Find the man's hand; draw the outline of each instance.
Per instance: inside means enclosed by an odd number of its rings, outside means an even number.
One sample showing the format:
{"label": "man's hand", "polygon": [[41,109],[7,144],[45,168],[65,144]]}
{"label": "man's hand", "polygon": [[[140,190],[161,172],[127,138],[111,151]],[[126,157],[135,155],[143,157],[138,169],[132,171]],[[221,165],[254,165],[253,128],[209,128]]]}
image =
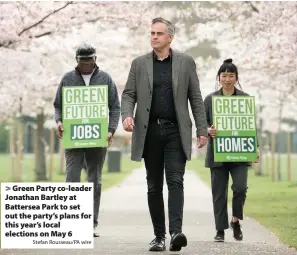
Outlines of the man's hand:
{"label": "man's hand", "polygon": [[257,150],[257,158],[255,162],[253,163],[259,163],[260,157],[260,153],[258,148]]}
{"label": "man's hand", "polygon": [[132,117],[127,117],[123,122],[123,126],[125,131],[130,132],[132,132],[134,127],[134,121]]}
{"label": "man's hand", "polygon": [[202,148],[205,144],[206,146],[207,141],[207,137],[203,136],[199,136],[197,139],[197,143],[198,149]]}
{"label": "man's hand", "polygon": [[56,132],[57,136],[61,139],[63,138],[63,132],[64,128],[63,130],[63,125],[61,121],[60,120],[57,124],[57,127]]}
{"label": "man's hand", "polygon": [[107,139],[108,143],[108,147],[110,147],[112,144],[112,140],[113,136],[111,132],[109,132],[108,135]]}
{"label": "man's hand", "polygon": [[216,134],[217,130],[216,128],[215,130],[215,128],[212,124],[210,128],[208,128],[208,132],[212,138],[214,138]]}

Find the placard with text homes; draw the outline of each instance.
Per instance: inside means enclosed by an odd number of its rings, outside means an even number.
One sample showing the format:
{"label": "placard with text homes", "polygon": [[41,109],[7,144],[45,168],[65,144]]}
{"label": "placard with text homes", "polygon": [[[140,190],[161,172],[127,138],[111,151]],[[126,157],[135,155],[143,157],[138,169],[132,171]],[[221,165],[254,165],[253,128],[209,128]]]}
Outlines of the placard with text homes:
{"label": "placard with text homes", "polygon": [[255,104],[255,98],[252,96],[212,96],[212,102],[213,124],[217,131],[217,133],[214,139],[214,162],[254,162],[257,158],[257,138]]}
{"label": "placard with text homes", "polygon": [[108,108],[108,85],[101,85],[97,86],[91,85],[93,86],[64,86],[62,92],[62,105],[63,127],[64,128],[63,135],[63,148],[78,148],[101,147],[107,147],[108,143],[107,139],[108,133],[108,117],[109,113]]}

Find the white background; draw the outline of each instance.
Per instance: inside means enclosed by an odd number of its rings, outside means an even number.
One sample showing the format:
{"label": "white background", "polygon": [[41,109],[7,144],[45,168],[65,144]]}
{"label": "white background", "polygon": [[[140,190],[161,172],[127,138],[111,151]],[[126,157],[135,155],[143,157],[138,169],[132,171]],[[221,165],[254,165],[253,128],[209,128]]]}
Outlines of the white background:
{"label": "white background", "polygon": [[[93,183],[1,183],[1,248],[16,249],[23,249],[58,248],[60,249],[93,248]],[[68,214],[79,214],[79,219],[62,219],[60,228],[29,228],[21,230],[21,223],[43,223],[43,221],[48,223],[59,222],[53,217],[50,222],[48,219],[33,219],[33,214],[54,214],[52,213],[63,214],[66,212]],[[32,196],[37,196],[41,197],[41,194],[51,196],[59,194],[61,196],[67,196],[66,203],[62,200],[39,200],[35,201],[31,200],[4,200],[8,194],[10,196],[21,196],[25,194]],[[16,205],[14,204],[27,205],[40,205],[44,204],[51,205],[58,204],[59,210],[5,210],[5,204]],[[20,232],[24,230],[27,232],[49,232],[49,237],[36,237],[6,237],[5,233],[9,232],[10,230],[14,232]],[[82,187],[80,186],[91,187],[90,191],[57,191],[58,187],[64,187],[68,189],[69,185],[73,187]],[[44,187],[50,186],[53,187],[57,187],[55,192],[49,191],[36,191],[37,184]],[[33,191],[12,191],[13,186],[26,187],[35,187]],[[51,231],[66,232],[66,236],[64,238],[60,237],[51,237]],[[6,222],[14,222],[19,224],[19,228],[6,228]],[[48,240],[59,241],[69,241],[73,244],[50,244]],[[24,213],[32,215],[32,219],[20,219],[19,214]],[[18,219],[6,219],[5,214],[14,214],[18,213]],[[76,205],[80,204],[80,210],[69,210],[70,205]],[[81,219],[81,215],[82,211],[85,214],[91,214],[91,218],[87,219]],[[39,241],[41,240],[48,241],[48,244],[33,244],[34,240]],[[60,204],[68,206],[68,210],[60,210]],[[73,196],[76,195],[76,200],[69,200],[69,196]],[[82,244],[81,241],[89,241],[90,243],[86,244]],[[68,231],[72,231],[72,237],[68,236]],[[77,240],[81,243],[74,243],[73,240]],[[6,187],[12,188],[6,192]]]}

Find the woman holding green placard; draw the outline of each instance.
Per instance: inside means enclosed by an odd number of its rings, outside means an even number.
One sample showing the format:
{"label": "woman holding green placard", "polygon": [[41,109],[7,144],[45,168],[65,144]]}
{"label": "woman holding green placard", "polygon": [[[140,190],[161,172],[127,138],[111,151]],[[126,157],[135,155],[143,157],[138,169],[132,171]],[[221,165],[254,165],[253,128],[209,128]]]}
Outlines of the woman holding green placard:
{"label": "woman holding green placard", "polygon": [[[248,172],[249,162],[239,162],[235,163],[227,162],[214,162],[214,145],[213,141],[216,134],[216,128],[213,124],[212,107],[212,96],[249,96],[247,93],[243,92],[238,80],[238,68],[232,63],[232,59],[226,59],[219,69],[217,75],[217,80],[216,91],[208,95],[204,100],[207,120],[209,128],[208,129],[209,138],[205,163],[205,167],[210,168],[211,174],[211,181],[213,202],[215,222],[217,233],[214,239],[217,242],[224,242],[225,230],[229,228],[227,207],[228,189],[229,174],[231,174],[233,182],[231,187],[233,191],[232,210],[232,219],[230,223],[230,226],[233,231],[233,235],[236,240],[241,241],[243,237],[239,220],[243,220],[243,209],[246,197]],[[240,89],[237,88],[238,85]]]}

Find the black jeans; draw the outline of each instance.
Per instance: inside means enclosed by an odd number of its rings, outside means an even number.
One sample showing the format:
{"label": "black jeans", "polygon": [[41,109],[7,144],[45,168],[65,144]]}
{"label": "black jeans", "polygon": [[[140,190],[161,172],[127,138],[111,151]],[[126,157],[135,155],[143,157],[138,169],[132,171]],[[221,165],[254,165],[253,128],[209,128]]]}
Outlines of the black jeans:
{"label": "black jeans", "polygon": [[221,230],[228,229],[229,225],[228,220],[227,204],[228,194],[228,190],[229,172],[233,180],[233,183],[231,187],[233,191],[232,208],[232,216],[243,220],[243,209],[246,197],[247,187],[248,166],[244,164],[232,163],[225,163],[222,167],[211,168],[211,181],[213,201],[214,214],[215,220],[216,230]]}
{"label": "black jeans", "polygon": [[165,237],[166,232],[163,193],[164,167],[168,189],[169,233],[175,232],[182,232],[182,226],[184,199],[183,185],[186,161],[186,157],[182,147],[178,125],[170,123],[164,124],[151,123],[148,128],[144,150],[144,158],[147,176],[148,196],[148,205],[154,229],[154,233],[156,237]]}

